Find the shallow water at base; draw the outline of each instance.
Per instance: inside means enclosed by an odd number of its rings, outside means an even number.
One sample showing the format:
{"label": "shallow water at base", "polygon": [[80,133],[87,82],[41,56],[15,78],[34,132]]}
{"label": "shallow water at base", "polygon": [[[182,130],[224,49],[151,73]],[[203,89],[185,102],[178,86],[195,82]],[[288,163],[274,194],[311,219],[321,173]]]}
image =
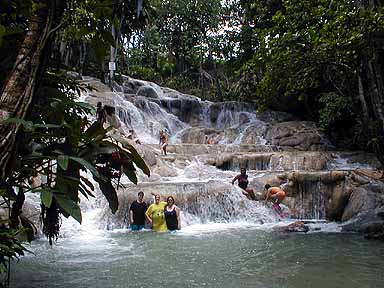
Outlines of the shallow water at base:
{"label": "shallow water at base", "polygon": [[11,287],[268,287],[320,287],[383,287],[384,277],[382,270],[384,263],[384,243],[364,240],[359,235],[331,234],[285,234],[263,231],[250,227],[231,228],[227,230],[198,232],[154,233],[150,231],[142,231],[134,233],[124,230],[110,233],[101,231],[90,239],[62,239],[51,249],[45,241],[37,241],[29,247],[37,256],[29,255],[13,266],[12,281]]}

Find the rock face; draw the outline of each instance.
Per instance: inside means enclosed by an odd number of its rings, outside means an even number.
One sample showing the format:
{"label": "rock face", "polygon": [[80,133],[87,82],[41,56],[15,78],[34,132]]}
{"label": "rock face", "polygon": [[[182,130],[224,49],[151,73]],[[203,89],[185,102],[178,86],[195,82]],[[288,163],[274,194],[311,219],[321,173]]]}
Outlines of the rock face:
{"label": "rock face", "polygon": [[317,128],[315,122],[301,121],[291,121],[285,122],[278,123],[274,125],[270,128],[266,134],[266,138],[272,145],[276,145],[280,146],[284,149],[293,149],[303,151],[321,151],[330,150],[331,146],[329,142],[325,138],[321,130]]}

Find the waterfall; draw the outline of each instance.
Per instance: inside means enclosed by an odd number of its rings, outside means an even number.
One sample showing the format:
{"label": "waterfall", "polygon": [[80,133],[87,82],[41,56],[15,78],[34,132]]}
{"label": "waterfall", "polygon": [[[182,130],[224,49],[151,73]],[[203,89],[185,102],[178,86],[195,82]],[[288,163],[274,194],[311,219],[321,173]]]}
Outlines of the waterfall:
{"label": "waterfall", "polygon": [[[112,215],[104,198],[100,194],[93,205],[84,209],[92,214],[93,223],[98,223],[100,229],[128,228],[129,206],[136,197],[138,191],[144,191],[147,202],[151,202],[151,192],[159,193],[164,196],[173,195],[182,211],[182,227],[210,223],[232,223],[245,222],[251,224],[274,223],[281,219],[269,208],[261,202],[248,200],[237,186],[231,184],[231,180],[238,174],[240,166],[248,169],[250,186],[263,200],[262,189],[267,182],[278,186],[282,180],[288,196],[282,204],[288,206],[293,218],[327,219],[328,200],[333,191],[334,183],[325,183],[319,175],[331,167],[335,169],[351,167],[344,156],[338,156],[337,152],[284,150],[267,139],[272,123],[257,118],[255,104],[232,102],[213,103],[208,101],[202,101],[197,97],[183,94],[171,89],[160,87],[155,84],[126,77],[118,92],[111,92],[95,79],[87,78],[86,82],[95,85],[100,88],[99,92],[90,92],[83,95],[82,99],[91,103],[98,101],[116,107],[117,114],[124,126],[135,130],[142,144],[137,146],[138,151],[150,165],[151,173],[150,179],[138,170],[138,186],[133,185],[124,176],[121,180],[123,185],[118,191],[119,208],[116,214]],[[161,156],[157,146],[159,130],[166,130],[169,137],[168,156]],[[309,176],[290,185],[289,173],[295,173]],[[207,143],[207,139],[214,139],[213,143]]]}

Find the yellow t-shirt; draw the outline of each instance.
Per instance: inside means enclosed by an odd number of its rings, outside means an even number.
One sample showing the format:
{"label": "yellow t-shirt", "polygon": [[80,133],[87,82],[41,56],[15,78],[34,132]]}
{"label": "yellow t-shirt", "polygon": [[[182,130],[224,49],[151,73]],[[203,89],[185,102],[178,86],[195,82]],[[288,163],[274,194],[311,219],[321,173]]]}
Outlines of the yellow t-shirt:
{"label": "yellow t-shirt", "polygon": [[166,221],[165,220],[164,209],[167,204],[166,202],[160,201],[159,204],[154,203],[150,205],[146,212],[146,215],[152,219],[152,222],[153,230],[158,232],[167,231]]}

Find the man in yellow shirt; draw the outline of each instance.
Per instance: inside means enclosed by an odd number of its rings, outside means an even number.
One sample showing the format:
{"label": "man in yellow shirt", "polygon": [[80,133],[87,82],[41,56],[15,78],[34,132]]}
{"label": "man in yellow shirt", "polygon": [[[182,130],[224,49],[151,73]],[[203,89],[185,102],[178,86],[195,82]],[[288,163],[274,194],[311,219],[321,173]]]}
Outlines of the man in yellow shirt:
{"label": "man in yellow shirt", "polygon": [[160,201],[160,195],[156,193],[155,198],[155,203],[151,204],[147,210],[145,214],[148,221],[152,224],[152,228],[154,231],[161,232],[167,231],[167,228],[164,213],[164,209],[167,204],[166,202],[162,201]]}

